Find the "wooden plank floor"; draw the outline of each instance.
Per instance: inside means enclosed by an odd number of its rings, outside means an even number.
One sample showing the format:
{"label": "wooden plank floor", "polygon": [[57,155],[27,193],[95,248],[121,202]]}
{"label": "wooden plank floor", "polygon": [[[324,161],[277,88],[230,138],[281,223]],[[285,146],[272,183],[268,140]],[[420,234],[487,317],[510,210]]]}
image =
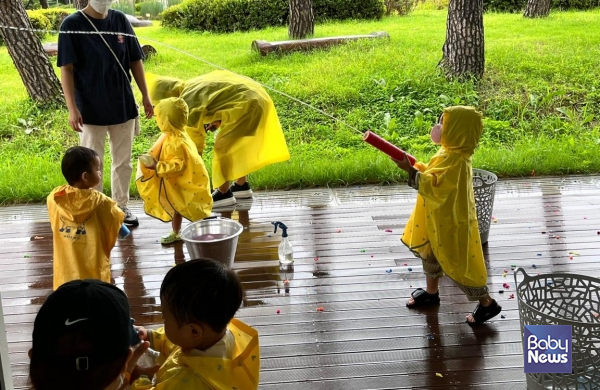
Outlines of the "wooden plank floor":
{"label": "wooden plank floor", "polygon": [[[242,203],[240,209],[222,213],[239,221],[246,227],[238,244],[235,266],[244,284],[247,296],[238,317],[259,329],[262,356],[261,389],[450,389],[469,388],[492,389],[525,389],[525,379],[516,299],[509,299],[515,288],[510,265],[522,266],[530,273],[569,272],[600,275],[600,176],[572,176],[510,180],[498,182],[489,245],[485,250],[489,268],[489,284],[494,297],[503,305],[505,318],[498,318],[486,325],[474,327],[464,324],[464,317],[474,307],[446,278],[441,285],[442,307],[428,310],[408,310],[404,303],[413,289],[424,284],[421,264],[398,240],[414,204],[415,192],[406,186],[360,187],[255,193],[254,201]],[[32,321],[52,286],[52,239],[44,205],[25,205],[0,209],[0,281],[13,375],[17,389],[26,387]],[[130,297],[133,314],[139,324],[152,326],[161,322],[158,293],[163,276],[174,264],[189,258],[184,244],[163,248],[157,238],[169,230],[169,226],[142,215],[140,202],[131,205],[142,222],[129,238],[120,241],[112,253],[112,270],[115,281]],[[271,220],[286,222],[295,251],[294,273],[280,272],[276,253],[281,236],[273,234]],[[503,283],[509,283],[512,287],[499,295]]]}

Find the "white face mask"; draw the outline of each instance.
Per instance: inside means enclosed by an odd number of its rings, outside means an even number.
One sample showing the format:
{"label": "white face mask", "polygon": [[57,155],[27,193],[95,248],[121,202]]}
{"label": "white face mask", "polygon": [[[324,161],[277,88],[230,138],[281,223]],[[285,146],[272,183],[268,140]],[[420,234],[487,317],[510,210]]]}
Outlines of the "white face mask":
{"label": "white face mask", "polygon": [[441,143],[442,131],[442,125],[440,124],[436,124],[436,125],[432,127],[430,135],[432,140],[434,143],[439,145]]}
{"label": "white face mask", "polygon": [[111,5],[112,1],[113,0],[90,0],[89,3],[92,8],[97,12],[103,15],[107,15]]}

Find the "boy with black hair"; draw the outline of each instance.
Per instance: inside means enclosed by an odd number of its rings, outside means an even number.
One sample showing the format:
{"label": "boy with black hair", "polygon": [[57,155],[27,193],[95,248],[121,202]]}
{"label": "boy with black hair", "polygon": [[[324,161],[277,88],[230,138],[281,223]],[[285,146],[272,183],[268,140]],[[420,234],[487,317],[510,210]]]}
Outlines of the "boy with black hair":
{"label": "boy with black hair", "polygon": [[98,279],[111,283],[110,262],[110,253],[116,242],[119,231],[124,219],[124,214],[113,200],[93,188],[101,181],[100,160],[98,154],[92,149],[80,146],[67,149],[61,163],[62,172],[68,184],[55,188],[46,199],[53,235],[53,289],[55,290],[65,282],[78,279]]}
{"label": "boy with black hair", "polygon": [[151,347],[161,353],[161,360],[166,359],[160,368],[154,381],[151,385],[141,380],[134,382],[131,388],[137,390],[162,389],[195,390],[232,389],[249,390],[258,388],[260,363],[258,334],[256,330],[233,317],[241,305],[243,293],[240,281],[234,271],[226,268],[222,263],[208,259],[198,259],[176,265],[167,274],[162,284],[160,293],[164,323],[164,327],[154,331],[140,331],[141,338],[150,341]]}

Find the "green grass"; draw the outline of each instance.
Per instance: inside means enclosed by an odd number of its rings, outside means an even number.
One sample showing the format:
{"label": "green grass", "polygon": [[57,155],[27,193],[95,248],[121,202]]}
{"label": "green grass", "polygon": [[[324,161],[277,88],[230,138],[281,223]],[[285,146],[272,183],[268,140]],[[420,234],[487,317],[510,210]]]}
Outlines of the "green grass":
{"label": "green grass", "polygon": [[[361,131],[372,129],[425,161],[436,151],[427,133],[443,107],[458,104],[476,105],[484,112],[486,125],[483,140],[474,157],[474,166],[494,172],[504,177],[537,174],[591,173],[600,171],[600,87],[600,28],[600,11],[576,12],[552,12],[549,18],[529,20],[518,14],[488,14],[484,16],[486,43],[486,74],[479,84],[447,82],[436,67],[444,40],[446,11],[425,10],[403,17],[392,17],[374,22],[343,22],[315,26],[316,37],[333,36],[387,31],[392,39],[363,41],[322,51],[261,57],[250,50],[251,41],[258,39],[271,41],[287,39],[287,30],[283,28],[223,35],[162,29],[159,25],[136,30],[142,44],[152,44],[160,54],[145,64],[146,71],[185,79],[211,71],[212,67],[196,58],[203,58],[296,97],[336,116]],[[362,142],[359,134],[332,120],[275,92],[271,92],[285,130],[292,157],[289,162],[272,165],[250,176],[255,188],[281,188],[397,182],[406,178],[386,157]],[[67,110],[43,111],[29,104],[25,90],[5,48],[0,50],[0,203],[42,200],[54,186],[62,184],[59,160],[65,148],[77,143],[77,136],[67,128]],[[134,156],[144,153],[159,135],[154,121],[142,120],[143,134],[135,140]],[[27,135],[18,118],[30,119],[37,129]],[[204,159],[210,164],[211,152],[210,144]],[[169,45],[188,53],[191,57],[164,45]]]}

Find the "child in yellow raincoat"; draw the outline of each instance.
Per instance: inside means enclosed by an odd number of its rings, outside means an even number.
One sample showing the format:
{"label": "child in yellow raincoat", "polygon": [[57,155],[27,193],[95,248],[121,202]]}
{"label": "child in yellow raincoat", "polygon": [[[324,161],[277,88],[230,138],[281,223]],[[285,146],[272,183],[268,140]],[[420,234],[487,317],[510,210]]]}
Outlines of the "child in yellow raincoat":
{"label": "child in yellow raincoat", "polygon": [[111,283],[110,253],[116,242],[120,228],[124,220],[124,214],[114,201],[93,188],[101,181],[100,160],[98,155],[94,150],[84,147],[78,146],[67,149],[61,163],[62,172],[68,184],[56,188],[47,196],[47,204],[53,235],[53,289],[55,290],[64,283],[78,279],[97,279]]}
{"label": "child in yellow raincoat", "polygon": [[432,128],[431,137],[434,142],[442,146],[427,164],[418,162],[412,167],[406,158],[402,160],[394,160],[399,167],[409,172],[409,185],[418,190],[417,201],[415,208],[405,227],[401,240],[416,256],[422,259],[427,285],[426,289],[419,288],[413,292],[407,306],[411,308],[440,304],[440,300],[438,291],[439,279],[445,274],[452,279],[471,301],[479,301],[477,307],[467,318],[468,323],[482,323],[499,314],[501,309],[497,302],[489,296],[487,285],[487,275],[479,232],[472,182],[472,155],[479,142],[483,130],[482,115],[472,107],[455,106],[445,109],[438,124]]}
{"label": "child in yellow raincoat", "polygon": [[152,348],[160,352],[159,360],[162,364],[153,381],[143,378],[136,380],[129,389],[135,390],[167,390],[171,389],[184,390],[250,390],[257,389],[259,382],[260,360],[258,334],[256,330],[233,317],[241,305],[243,293],[241,284],[236,274],[221,263],[207,259],[200,259],[178,264],[168,272],[162,284],[160,294],[165,327],[155,331],[140,329],[141,338],[150,342]]}
{"label": "child in yellow raincoat", "polygon": [[[212,166],[213,208],[235,205],[236,198],[252,198],[252,191],[247,180],[247,175],[270,164],[288,160],[290,156],[278,116],[272,100],[262,86],[248,78],[225,71],[215,71],[186,81],[173,78],[147,74],[148,85],[152,102],[156,105],[160,100],[170,97],[180,97],[186,101],[190,110],[186,130],[196,145],[201,155],[205,147],[206,131],[219,129],[214,145]],[[236,182],[230,186],[231,180]]]}
{"label": "child in yellow raincoat", "polygon": [[144,201],[145,212],[149,215],[166,222],[172,221],[172,232],[165,236],[161,237],[161,244],[169,244],[181,239],[179,234],[183,217],[191,221],[197,221],[210,215],[212,206],[212,199],[209,188],[209,178],[202,158],[198,153],[196,147],[188,135],[183,129],[188,119],[188,106],[182,98],[169,98],[161,101],[155,108],[157,123],[163,133],[147,154],[152,158],[152,163],[146,166],[140,157],[136,182],[140,195]]}

